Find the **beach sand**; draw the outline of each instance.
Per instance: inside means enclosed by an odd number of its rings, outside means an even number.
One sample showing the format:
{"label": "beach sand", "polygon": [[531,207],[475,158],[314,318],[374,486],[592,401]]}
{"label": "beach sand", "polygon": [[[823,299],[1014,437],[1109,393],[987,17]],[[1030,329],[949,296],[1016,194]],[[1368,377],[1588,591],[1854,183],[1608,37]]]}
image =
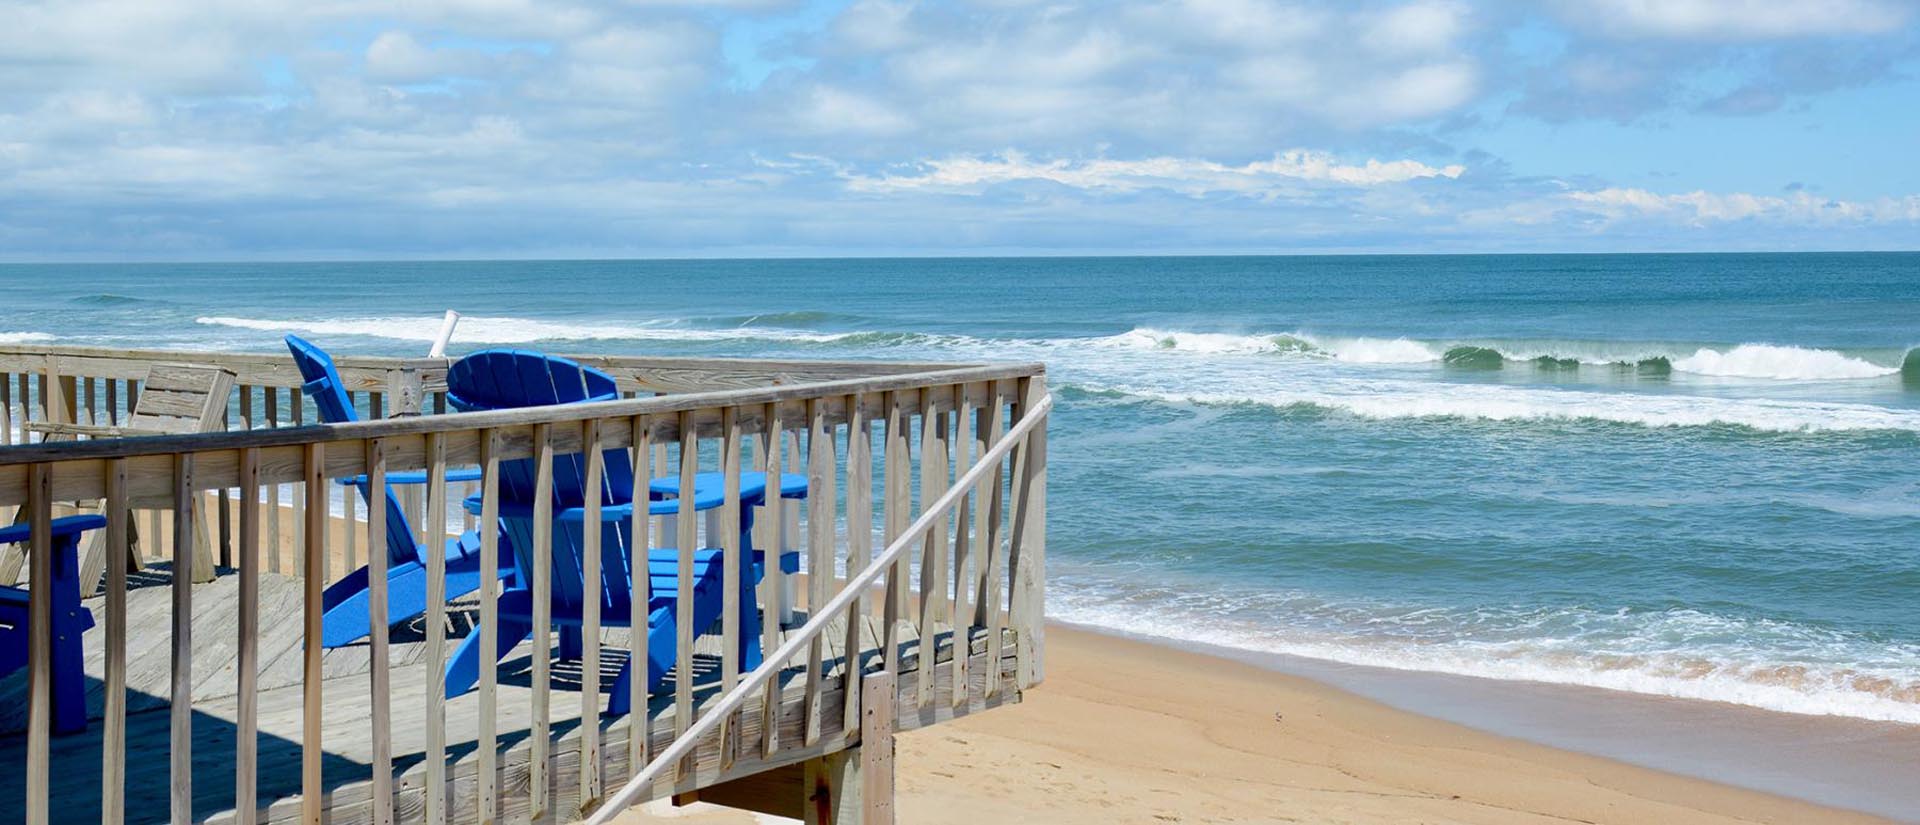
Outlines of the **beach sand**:
{"label": "beach sand", "polygon": [[[1885,820],[1507,738],[1391,708],[1318,683],[1229,660],[1055,625],[1048,633],[1047,681],[1016,705],[900,736],[897,744],[898,821],[912,825],[999,823],[1489,823],[1867,823]],[[692,823],[749,823],[784,821],[702,805],[677,809],[661,801],[620,820],[635,823],[661,818]]]}

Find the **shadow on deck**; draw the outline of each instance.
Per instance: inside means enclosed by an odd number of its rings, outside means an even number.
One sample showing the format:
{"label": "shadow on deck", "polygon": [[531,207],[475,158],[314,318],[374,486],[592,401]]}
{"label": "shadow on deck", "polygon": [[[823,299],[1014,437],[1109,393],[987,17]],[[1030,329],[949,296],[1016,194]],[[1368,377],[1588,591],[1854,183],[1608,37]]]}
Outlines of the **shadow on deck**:
{"label": "shadow on deck", "polygon": [[[165,563],[131,576],[128,597],[126,823],[167,822],[170,804],[169,621],[171,602]],[[787,664],[777,711],[777,746],[770,754],[761,747],[763,702],[749,702],[724,738],[706,743],[671,790],[690,790],[841,749],[847,744],[843,722],[846,631],[843,622],[826,633],[822,657],[826,672],[815,708],[808,706],[803,656]],[[231,822],[235,796],[237,577],[223,569],[215,581],[193,588],[193,821]],[[260,587],[257,793],[263,823],[298,818],[302,759],[301,581],[263,572]],[[326,651],[323,670],[322,773],[330,822],[363,822],[371,818],[370,654],[365,644]],[[983,629],[971,629],[964,702],[954,703],[951,629],[936,632],[924,695],[920,688],[921,640],[902,622],[900,641],[900,729],[910,729],[1019,699],[1010,633],[992,656]],[[420,620],[393,630],[389,657],[396,811],[399,822],[421,821],[426,772],[425,698],[432,682]],[[51,809],[62,822],[100,822],[105,657],[103,628],[85,634],[89,728],[51,741]],[[501,662],[495,712],[502,815],[526,819],[525,791],[533,730],[532,644],[528,641]],[[559,822],[571,820],[579,809],[582,664],[578,660],[553,663],[550,700],[552,798]],[[476,819],[480,699],[471,692],[446,702],[450,822]],[[24,764],[25,670],[0,681],[0,764]],[[628,758],[632,717],[594,717],[602,736],[605,787],[615,788],[636,768]],[[648,753],[664,748],[677,732],[671,673],[646,709]],[[694,645],[695,708],[719,696],[719,641],[708,635]],[[603,631],[601,694],[603,702],[627,656],[625,629]],[[477,602],[466,600],[449,605],[449,649],[476,626]],[[880,668],[879,619],[865,618],[857,659],[866,673]],[[0,800],[15,808],[0,815],[17,822],[25,774],[0,770]],[[104,625],[103,599],[85,600]]]}

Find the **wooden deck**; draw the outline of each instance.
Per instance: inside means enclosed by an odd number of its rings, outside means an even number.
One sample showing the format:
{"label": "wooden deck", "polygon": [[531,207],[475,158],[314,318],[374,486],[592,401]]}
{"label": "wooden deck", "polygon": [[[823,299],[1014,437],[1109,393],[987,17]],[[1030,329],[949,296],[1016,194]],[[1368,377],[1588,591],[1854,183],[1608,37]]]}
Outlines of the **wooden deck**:
{"label": "wooden deck", "polygon": [[[216,580],[193,588],[193,815],[196,822],[230,822],[235,794],[237,577],[224,570]],[[164,630],[171,623],[167,567],[162,565],[134,575],[127,600],[129,625],[147,645],[128,649],[126,820],[133,823],[166,822],[169,816],[170,658]],[[262,822],[292,822],[299,816],[301,704],[300,580],[262,573],[260,591],[258,727],[258,789]],[[698,750],[692,772],[677,778],[677,790],[689,790],[789,764],[841,748],[846,632],[842,622],[825,634],[827,672],[818,709],[806,708],[802,661],[789,662],[778,711],[780,748],[770,760],[761,754],[761,702],[751,702],[730,726],[725,757],[717,740]],[[364,645],[325,653],[323,733],[327,823],[370,822],[372,817],[369,653]],[[922,646],[909,621],[900,623],[900,730],[1019,700],[1012,633],[1006,632],[996,650],[977,627],[969,640],[967,701],[954,705],[951,687],[952,630],[942,625],[934,637],[929,710],[915,710]],[[423,822],[426,691],[431,679],[418,622],[395,629],[390,659],[395,806],[399,822]],[[498,780],[507,821],[526,821],[528,768],[532,646],[529,641],[501,662],[497,717],[500,749]],[[561,661],[552,667],[553,810],[534,821],[570,821],[579,815],[580,663]],[[51,809],[62,822],[99,822],[102,731],[96,720],[85,732],[52,740]],[[471,693],[447,702],[450,819],[467,821],[475,814],[479,700]],[[25,675],[24,671],[0,682],[0,763],[18,765],[25,761]],[[628,754],[631,717],[599,718],[608,787],[616,787],[634,769]],[[719,640],[706,635],[695,646],[696,701],[703,705],[718,697]],[[97,629],[86,634],[89,719],[100,719],[104,698],[104,634]],[[648,713],[650,752],[664,748],[676,735],[672,683],[655,694]],[[611,628],[603,633],[601,686],[605,696],[626,657],[627,631]],[[880,668],[880,619],[867,616],[857,657],[865,673]],[[0,770],[0,800],[17,809],[0,812],[7,821],[20,821],[23,773]],[[473,627],[478,605],[470,600],[450,607],[451,635],[462,637]],[[87,603],[104,622],[101,598]],[[988,674],[997,682],[988,696]]]}

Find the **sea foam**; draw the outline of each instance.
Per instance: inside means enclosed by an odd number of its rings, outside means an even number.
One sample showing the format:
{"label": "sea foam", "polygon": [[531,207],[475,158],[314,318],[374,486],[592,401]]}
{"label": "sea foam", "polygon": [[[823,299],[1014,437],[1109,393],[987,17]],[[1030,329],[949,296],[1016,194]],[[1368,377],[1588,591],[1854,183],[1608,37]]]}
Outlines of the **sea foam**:
{"label": "sea foam", "polygon": [[1578,608],[1515,612],[1421,608],[1386,609],[1376,605],[1334,604],[1302,594],[1195,594],[1193,590],[1150,592],[1113,583],[1090,586],[1063,580],[1050,589],[1049,617],[1136,635],[1379,668],[1588,687],[1668,697],[1729,703],[1781,712],[1920,724],[1920,650],[1772,621],[1736,619],[1688,609],[1648,613],[1597,612]]}

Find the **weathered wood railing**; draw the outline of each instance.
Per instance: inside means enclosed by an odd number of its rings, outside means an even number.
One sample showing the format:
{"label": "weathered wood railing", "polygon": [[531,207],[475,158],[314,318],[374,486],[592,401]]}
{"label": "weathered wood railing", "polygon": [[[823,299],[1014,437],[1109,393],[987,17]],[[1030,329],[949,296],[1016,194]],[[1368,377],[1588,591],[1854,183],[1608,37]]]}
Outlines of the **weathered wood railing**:
{"label": "weathered wood railing", "polygon": [[[157,821],[157,811],[128,807],[130,719],[160,713],[128,711],[128,650],[167,645],[167,725],[153,734],[170,755],[163,775],[153,763],[135,766],[144,778],[165,775],[170,822],[421,822],[570,821],[602,807],[610,779],[622,805],[707,787],[857,745],[862,674],[877,669],[899,678],[909,726],[1008,701],[1040,679],[1045,537],[1045,416],[1050,405],[1039,365],[947,366],[590,358],[637,393],[683,393],[592,404],[272,428],[192,435],[0,447],[0,507],[19,506],[35,528],[27,578],[32,610],[20,805],[29,824],[71,820],[72,800],[97,795],[101,822]],[[429,553],[429,611],[419,626],[418,655],[403,663],[382,620],[364,645],[324,652],[319,644],[322,587],[358,562],[329,569],[338,537],[364,541],[372,616],[385,616],[386,510],[371,507],[364,524],[331,516],[336,479],[425,470],[421,532],[438,541],[463,490],[446,480],[451,469],[479,467],[483,526],[496,518],[503,461],[534,458],[540,487],[551,485],[557,458],[583,455],[589,490],[605,479],[607,451],[624,451],[638,480],[673,475],[689,490],[702,470],[724,474],[723,526],[739,521],[743,471],[804,472],[811,488],[804,502],[767,495],[752,540],[768,557],[754,599],[763,616],[765,667],[742,673],[740,591],[728,586],[720,626],[697,657],[690,599],[680,599],[671,693],[647,696],[647,633],[602,644],[598,531],[587,529],[577,713],[553,706],[549,618],[536,613],[528,679],[509,688],[485,660],[475,694],[444,698],[450,612],[469,614],[486,650],[499,630],[492,584],[471,604],[446,605],[437,586],[445,560]],[[168,627],[129,626],[127,566],[109,563],[101,597],[104,703],[84,736],[99,742],[99,762],[52,769],[48,523],[61,503],[95,507],[108,516],[108,559],[127,551],[131,508],[167,511],[172,535]],[[110,417],[145,359],[235,365],[242,386],[278,391],[293,383],[291,362],[260,356],[164,352],[123,359],[70,349],[41,354],[38,367],[12,348],[0,354],[15,416],[29,406],[25,374],[42,400],[71,375],[85,411]],[[197,497],[224,495],[238,513],[218,530],[238,580],[229,639],[197,647],[192,542]],[[727,582],[749,566],[738,529],[701,530],[690,495],[670,517],[631,508],[636,558],[649,547],[675,547],[680,582],[693,580],[695,547],[718,546]],[[262,584],[277,581],[265,535],[282,508],[277,485],[304,484],[299,536],[287,573],[303,576],[288,615],[263,617]],[[342,378],[373,396],[407,398],[391,372],[412,370],[429,411],[444,362],[341,358]],[[193,730],[217,696],[232,711],[232,795],[208,794],[208,743]],[[262,623],[297,618],[298,681],[263,685]],[[631,715],[602,718],[601,659],[622,653],[637,666]],[[790,634],[778,620],[784,576],[774,557],[783,544],[804,545],[801,598],[806,624]],[[299,751],[298,781],[272,782],[257,745],[277,719]],[[492,529],[479,529],[481,580],[508,564]],[[534,506],[535,557],[548,553],[555,513]],[[209,687],[207,669],[234,668],[231,685]],[[537,571],[529,585],[539,606],[553,584]],[[334,750],[365,766],[359,775],[330,764]],[[699,392],[693,375],[744,388]],[[263,697],[288,705],[284,718],[262,715]],[[584,522],[602,520],[599,498],[586,497]]]}

